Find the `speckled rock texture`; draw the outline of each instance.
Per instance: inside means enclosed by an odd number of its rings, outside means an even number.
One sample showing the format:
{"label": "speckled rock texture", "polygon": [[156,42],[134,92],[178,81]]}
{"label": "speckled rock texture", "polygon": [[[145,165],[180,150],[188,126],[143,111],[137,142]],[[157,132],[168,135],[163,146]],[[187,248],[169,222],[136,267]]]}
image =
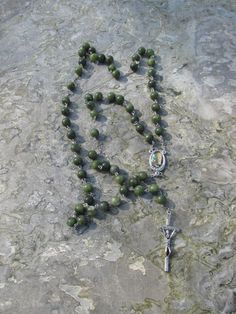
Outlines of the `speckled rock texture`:
{"label": "speckled rock texture", "polygon": [[[0,95],[0,201],[0,313],[7,314],[157,314],[162,313],[171,314],[236,313],[236,256],[236,201],[235,192],[236,174],[235,156],[236,141],[235,110],[236,88],[236,2],[232,0],[119,0],[40,0],[36,1],[14,0],[1,0]],[[163,78],[161,94],[165,100],[163,119],[167,130],[166,139],[169,163],[164,177],[158,183],[167,193],[175,213],[175,225],[182,229],[175,239],[171,274],[163,272],[164,240],[159,228],[165,223],[165,209],[153,200],[142,198],[121,206],[118,213],[97,221],[80,236],[66,226],[66,219],[73,211],[73,205],[81,199],[81,187],[71,162],[72,157],[61,121],[60,107],[61,99],[66,93],[65,84],[74,77],[74,70],[78,61],[77,50],[84,40],[88,40],[101,52],[113,55],[123,74],[128,73],[131,55],[141,45],[155,49],[159,56],[158,71]],[[95,143],[88,138],[89,129],[95,124],[105,136],[99,148],[114,163],[131,172],[148,169],[148,146],[130,124],[128,116],[121,107],[103,106],[104,119],[94,124],[84,108],[83,97],[85,92],[101,90],[105,94],[109,89],[124,94],[142,113],[147,124],[151,126],[151,115],[145,75],[126,75],[118,82],[111,77],[106,68],[94,65],[86,78],[81,80],[79,89],[74,98],[73,121],[88,148],[95,148]],[[107,200],[118,191],[117,185],[105,174],[91,175],[98,188],[97,193]]]}

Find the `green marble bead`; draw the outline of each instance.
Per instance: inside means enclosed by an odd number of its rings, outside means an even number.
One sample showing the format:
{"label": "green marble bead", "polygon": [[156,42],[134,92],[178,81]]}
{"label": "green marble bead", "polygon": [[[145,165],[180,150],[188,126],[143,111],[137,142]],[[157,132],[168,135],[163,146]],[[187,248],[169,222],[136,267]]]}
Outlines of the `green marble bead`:
{"label": "green marble bead", "polygon": [[76,75],[80,77],[81,75],[82,77],[83,69],[82,65],[78,66],[80,67],[77,67],[75,71]]}
{"label": "green marble bead", "polygon": [[86,183],[83,187],[84,192],[87,193],[91,193],[93,190],[93,185],[89,183]]}
{"label": "green marble bead", "polygon": [[84,98],[86,102],[93,101],[93,95],[89,93],[87,93]]}
{"label": "green marble bead", "polygon": [[152,49],[147,49],[146,52],[146,57],[149,58],[153,56],[154,56],[154,50]]}
{"label": "green marble bead", "polygon": [[103,100],[103,94],[100,92],[96,92],[94,95],[94,99],[95,101],[99,101]]}
{"label": "green marble bead", "polygon": [[121,204],[121,200],[118,196],[114,196],[113,198],[112,196],[111,202],[112,206],[116,207],[120,205]]}
{"label": "green marble bead", "polygon": [[157,203],[164,205],[166,204],[167,200],[165,196],[163,195],[159,195],[159,197],[158,195],[156,199]]}
{"label": "green marble bead", "polygon": [[134,194],[137,196],[142,196],[143,195],[145,191],[143,186],[139,185],[135,187],[134,190]]}
{"label": "green marble bead", "polygon": [[79,179],[83,179],[87,177],[87,174],[85,170],[81,169],[80,169],[77,174],[77,175]]}
{"label": "green marble bead", "polygon": [[113,63],[114,61],[113,57],[110,55],[109,54],[106,58],[106,64],[109,65]]}
{"label": "green marble bead", "polygon": [[78,215],[82,215],[86,212],[86,208],[84,204],[80,203],[78,204],[76,204],[75,209],[76,214]]}
{"label": "green marble bead", "polygon": [[71,103],[69,96],[65,96],[62,100],[62,104],[65,105],[70,105]]}
{"label": "green marble bead", "polygon": [[71,124],[71,122],[69,118],[67,117],[62,120],[62,125],[66,127],[70,126]]}
{"label": "green marble bead", "polygon": [[69,129],[67,133],[67,137],[70,139],[75,139],[76,138],[76,134],[74,130],[70,129]]}
{"label": "green marble bead", "polygon": [[96,151],[94,150],[92,150],[88,152],[88,157],[93,160],[97,159],[98,155]]}
{"label": "green marble bead", "polygon": [[126,107],[126,111],[131,114],[133,111],[134,113],[134,106],[133,105],[129,103]]}
{"label": "green marble bead", "polygon": [[149,184],[148,191],[153,194],[157,194],[159,190],[159,188],[157,184],[151,184],[150,186]]}
{"label": "green marble bead", "polygon": [[124,96],[122,95],[116,95],[116,99],[115,100],[116,104],[121,105],[123,105],[124,101]]}
{"label": "green marble bead", "polygon": [[144,132],[144,128],[143,124],[139,123],[137,123],[136,126],[136,131],[141,134]]}
{"label": "green marble bead", "polygon": [[91,62],[96,63],[98,60],[98,55],[96,53],[92,53],[90,56],[90,58],[89,58]]}
{"label": "green marble bead", "polygon": [[68,89],[73,92],[74,90],[75,92],[76,87],[74,82],[71,82],[67,84],[67,89]]}
{"label": "green marble bead", "polygon": [[125,182],[125,177],[122,175],[118,175],[118,177],[117,175],[115,179],[116,181],[119,185],[123,185]]}
{"label": "green marble bead", "polygon": [[138,50],[138,52],[140,56],[144,56],[146,52],[146,49],[144,47],[140,47]]}
{"label": "green marble bead", "polygon": [[98,207],[99,209],[105,212],[109,211],[110,210],[110,206],[108,202],[107,201],[104,201],[100,202],[100,203]]}
{"label": "green marble bead", "polygon": [[75,156],[73,160],[74,165],[79,166],[83,164],[83,160],[81,156]]}
{"label": "green marble bead", "polygon": [[114,92],[110,92],[109,94],[108,92],[107,98],[109,103],[114,103],[116,99],[116,94]]}
{"label": "green marble bead", "polygon": [[112,76],[117,80],[119,80],[120,76],[120,71],[116,69],[117,70],[112,71]]}
{"label": "green marble bead", "polygon": [[79,226],[80,225],[81,227],[81,225],[85,225],[86,221],[85,216],[81,215],[80,214],[77,218],[77,222]]}
{"label": "green marble bead", "polygon": [[120,187],[119,191],[121,195],[128,196],[129,192],[129,189],[127,185],[124,185]]}
{"label": "green marble bead", "polygon": [[139,66],[138,63],[134,62],[133,61],[130,65],[130,69],[134,72],[137,72]]}
{"label": "green marble bead", "polygon": [[150,97],[153,101],[157,100],[159,95],[157,91],[152,91],[150,95]]}
{"label": "green marble bead", "polygon": [[71,227],[72,227],[77,223],[77,219],[74,217],[69,217],[67,220],[67,225]]}
{"label": "green marble bead", "polygon": [[98,139],[99,135],[99,131],[95,128],[94,128],[90,130],[90,136],[94,138]]}
{"label": "green marble bead", "polygon": [[152,111],[157,112],[161,111],[160,110],[160,105],[157,103],[153,103],[151,107],[152,109]]}
{"label": "green marble bead", "polygon": [[71,144],[71,151],[78,153],[81,151],[81,146],[79,144],[75,143]]}

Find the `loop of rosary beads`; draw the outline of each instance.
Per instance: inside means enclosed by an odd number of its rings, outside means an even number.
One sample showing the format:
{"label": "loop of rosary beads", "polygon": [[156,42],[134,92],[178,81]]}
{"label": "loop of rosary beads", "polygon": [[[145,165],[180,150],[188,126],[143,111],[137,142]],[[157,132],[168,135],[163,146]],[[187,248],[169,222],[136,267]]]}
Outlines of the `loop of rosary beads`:
{"label": "loop of rosary beads", "polygon": [[[134,175],[124,175],[125,172],[115,165],[111,165],[109,160],[105,158],[94,149],[88,151],[86,160],[81,156],[81,152],[84,148],[78,143],[76,134],[71,123],[70,116],[72,106],[69,94],[62,99],[63,106],[60,111],[64,117],[61,124],[67,129],[67,136],[71,143],[71,150],[74,154],[73,163],[78,168],[77,177],[82,181],[83,185],[84,198],[82,202],[77,204],[74,209],[74,215],[68,218],[67,222],[68,226],[78,228],[79,226],[88,225],[96,215],[98,210],[108,212],[113,207],[117,207],[121,205],[123,201],[119,195],[112,196],[110,202],[104,201],[96,202],[94,192],[94,186],[89,182],[87,172],[83,168],[86,163],[89,163],[90,168],[99,172],[107,173],[114,177],[115,181],[119,187],[119,194],[124,197],[128,197],[132,192],[134,196],[140,197],[146,192],[156,196],[156,201],[160,204],[165,205],[167,201],[166,197],[163,192],[156,183],[149,182],[150,180],[146,172],[141,171]],[[89,109],[92,120],[97,120],[99,116],[98,104],[105,102],[109,104],[123,106],[127,113],[130,114],[130,121],[134,126],[137,132],[143,136],[146,142],[153,146],[157,142],[163,145],[163,137],[164,129],[161,124],[160,106],[158,102],[159,98],[159,94],[156,89],[156,72],[155,67],[156,63],[154,51],[151,49],[147,49],[140,47],[136,53],[132,56],[132,62],[129,66],[133,72],[138,72],[142,58],[147,58],[147,64],[149,68],[147,72],[148,80],[147,85],[150,91],[150,99],[152,100],[151,109],[153,113],[151,120],[155,127],[154,134],[145,128],[144,122],[140,121],[140,116],[135,109],[134,105],[122,95],[110,92],[105,96],[99,91],[93,94],[89,93],[85,94],[85,106]],[[77,87],[77,81],[84,73],[88,62],[107,65],[109,71],[115,79],[119,79],[121,75],[120,71],[116,67],[112,56],[97,53],[96,49],[88,43],[84,43],[78,51],[79,57],[79,66],[75,69],[76,79],[68,83],[67,87],[69,91],[73,93]],[[90,129],[89,135],[97,142],[100,138],[100,133],[98,129],[94,127]]]}

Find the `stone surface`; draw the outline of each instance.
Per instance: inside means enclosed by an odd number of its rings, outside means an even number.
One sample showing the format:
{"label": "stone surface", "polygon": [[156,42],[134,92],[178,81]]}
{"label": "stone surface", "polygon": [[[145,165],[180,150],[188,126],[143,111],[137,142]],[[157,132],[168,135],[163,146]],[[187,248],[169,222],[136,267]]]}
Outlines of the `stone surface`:
{"label": "stone surface", "polygon": [[[236,135],[235,121],[236,71],[236,5],[234,0],[190,0],[84,1],[66,0],[10,1],[2,0],[0,9],[1,25],[0,154],[1,158],[0,175],[1,222],[0,251],[0,312],[6,314],[47,314],[94,313],[98,314],[217,313],[235,311],[236,261],[235,255],[236,225],[235,185],[236,179],[235,151]],[[176,238],[171,274],[163,273],[164,241],[159,229],[165,221],[165,209],[146,198],[122,206],[117,215],[107,215],[106,220],[99,220],[80,236],[65,226],[66,217],[72,213],[73,206],[81,197],[81,189],[72,165],[64,130],[61,126],[60,101],[65,92],[65,84],[74,77],[78,47],[85,40],[92,42],[100,51],[114,55],[123,73],[128,73],[131,54],[141,45],[155,48],[159,55],[159,70],[163,78],[164,118],[167,129],[168,168],[159,184],[167,193],[175,213],[175,223],[183,230]],[[102,105],[104,120],[96,124],[106,137],[99,148],[115,163],[132,172],[147,167],[148,147],[132,128],[122,108]],[[86,79],[81,79],[79,92],[75,97],[73,122],[78,123],[81,136],[86,139],[92,125],[88,112],[83,109],[83,93],[90,91],[117,90],[136,105],[151,128],[149,103],[143,75],[127,75],[119,82],[112,80],[106,68],[94,65]],[[96,183],[105,200],[118,191],[110,177],[98,175]],[[95,148],[94,142],[88,139],[86,148]]]}

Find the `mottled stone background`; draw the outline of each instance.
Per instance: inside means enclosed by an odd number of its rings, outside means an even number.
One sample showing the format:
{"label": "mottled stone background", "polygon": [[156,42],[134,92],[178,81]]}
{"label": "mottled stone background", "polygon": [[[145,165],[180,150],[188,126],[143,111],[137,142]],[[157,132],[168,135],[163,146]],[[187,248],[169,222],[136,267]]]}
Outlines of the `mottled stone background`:
{"label": "mottled stone background", "polygon": [[[230,313],[236,312],[236,256],[236,206],[235,199],[236,167],[235,163],[236,133],[235,121],[236,75],[236,0],[121,0],[31,0],[2,0],[0,4],[1,20],[0,63],[1,67],[0,110],[0,213],[0,314],[69,314],[74,313],[95,314]],[[162,76],[163,96],[166,100],[164,121],[166,126],[169,165],[160,185],[167,193],[176,214],[175,224],[183,230],[176,238],[174,255],[172,259],[172,274],[163,273],[164,243],[158,228],[165,222],[165,210],[153,201],[142,199],[120,208],[118,215],[108,215],[105,220],[98,220],[87,232],[79,236],[65,226],[66,217],[72,213],[74,204],[81,198],[81,189],[71,162],[65,131],[61,126],[60,103],[67,81],[74,78],[78,46],[87,39],[100,51],[114,55],[123,73],[128,73],[131,54],[141,45],[154,48],[160,56],[159,69]],[[105,119],[95,123],[106,137],[100,148],[116,163],[132,172],[147,167],[148,147],[130,125],[127,114],[120,108],[114,108],[103,105]],[[94,65],[90,80],[82,79],[79,92],[74,99],[77,105],[73,118],[78,125],[80,134],[86,138],[92,124],[87,111],[83,109],[83,94],[90,90],[116,90],[130,99],[143,114],[146,122],[150,125],[150,105],[143,75],[130,75],[118,82],[111,78],[106,68]],[[106,200],[118,191],[110,178],[99,174],[96,181]],[[87,147],[94,148],[93,141],[87,141]]]}

